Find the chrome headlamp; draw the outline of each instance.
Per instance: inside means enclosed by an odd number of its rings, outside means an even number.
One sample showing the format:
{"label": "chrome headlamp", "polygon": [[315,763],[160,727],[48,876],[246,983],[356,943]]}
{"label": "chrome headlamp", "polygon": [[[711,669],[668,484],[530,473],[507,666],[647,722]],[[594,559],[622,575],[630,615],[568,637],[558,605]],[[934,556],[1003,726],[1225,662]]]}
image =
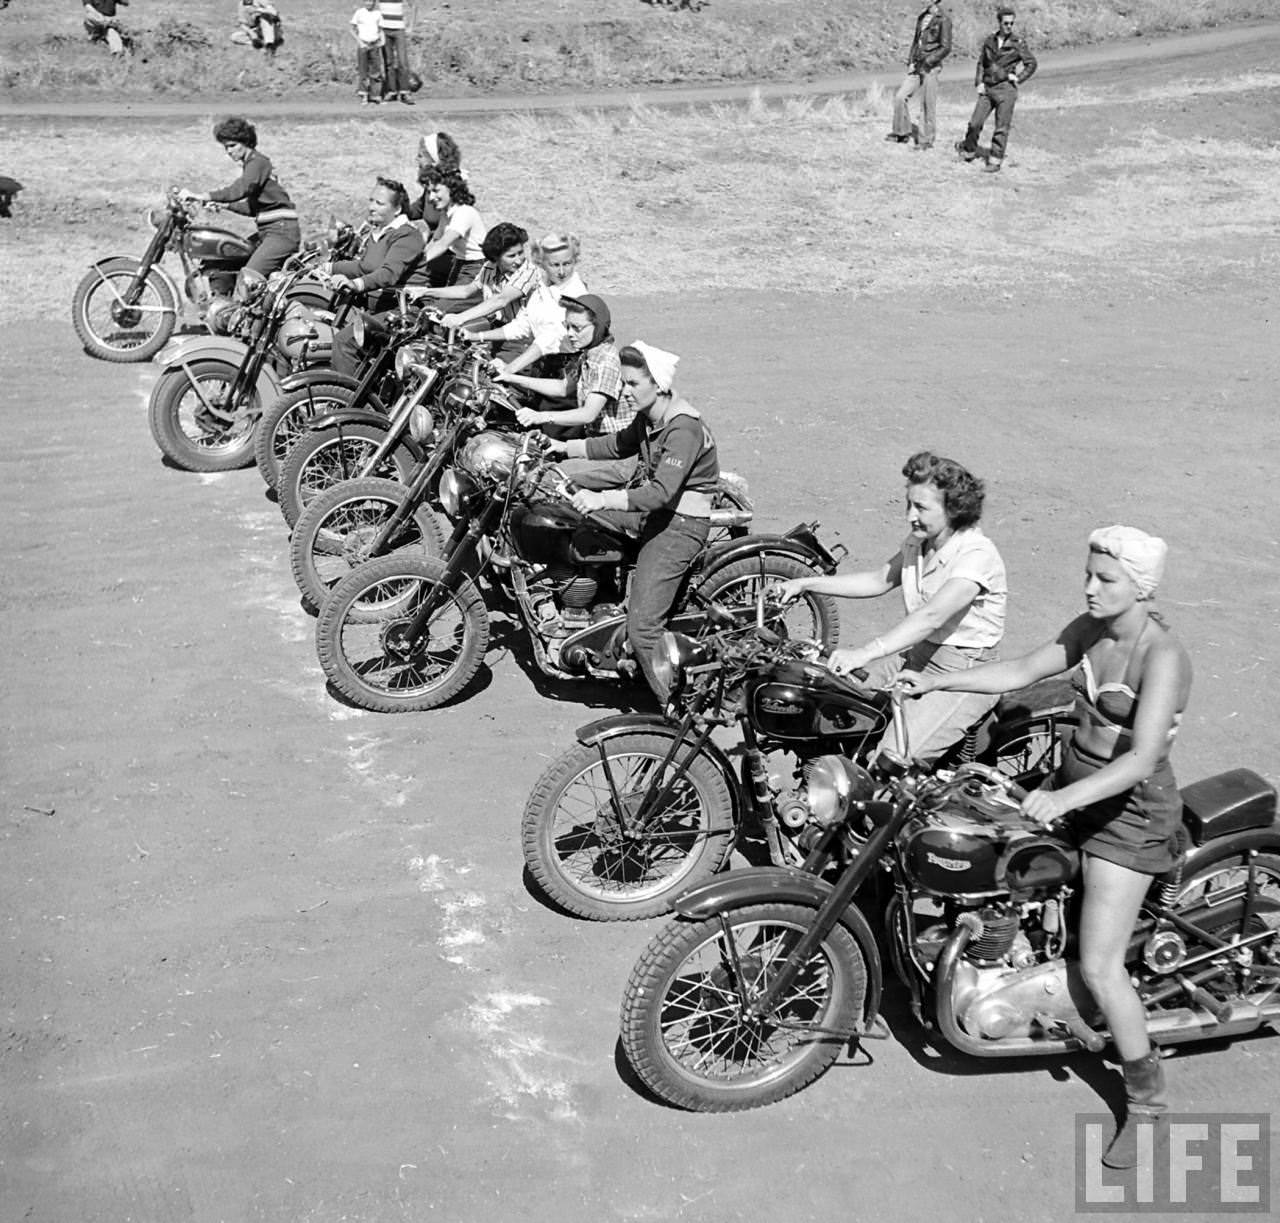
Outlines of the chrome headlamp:
{"label": "chrome headlamp", "polygon": [[832,754],[816,758],[806,767],[806,801],[810,814],[817,824],[827,828],[843,818],[852,802],[869,799],[874,795],[875,784],[868,771],[846,757]]}
{"label": "chrome headlamp", "polygon": [[438,495],[442,506],[449,517],[456,519],[463,515],[476,490],[474,482],[464,473],[455,468],[450,468],[444,472],[440,478],[438,489]]}
{"label": "chrome headlamp", "polygon": [[680,633],[666,631],[653,651],[651,662],[655,677],[660,685],[671,695],[675,694],[683,684],[685,672],[689,666],[705,660],[706,652],[696,641]]}
{"label": "chrome headlamp", "polygon": [[425,345],[417,345],[405,344],[399,348],[396,355],[394,365],[396,377],[403,381],[407,373],[412,370],[421,376],[430,370],[430,366],[424,363],[428,358],[427,350]]}

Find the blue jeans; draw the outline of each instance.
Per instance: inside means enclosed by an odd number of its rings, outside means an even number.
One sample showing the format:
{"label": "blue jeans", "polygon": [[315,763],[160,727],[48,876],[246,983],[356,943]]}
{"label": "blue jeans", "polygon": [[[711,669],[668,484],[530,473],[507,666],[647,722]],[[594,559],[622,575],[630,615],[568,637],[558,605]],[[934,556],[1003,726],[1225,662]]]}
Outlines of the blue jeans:
{"label": "blue jeans", "polygon": [[381,96],[383,80],[383,62],[382,47],[379,45],[358,47],[358,74],[359,82],[358,91],[372,99]]}
{"label": "blue jeans", "polygon": [[668,618],[691,564],[704,547],[710,528],[710,519],[692,517],[666,509],[643,514],[633,511],[607,511],[604,516],[618,524],[633,527],[640,524],[641,546],[632,578],[627,610],[628,639],[647,682],[661,702],[665,702],[667,691],[654,674],[652,655],[666,628]]}
{"label": "blue jeans", "polygon": [[917,142],[923,147],[931,147],[935,141],[938,86],[941,68],[937,67],[923,72],[912,71],[907,73],[894,98],[892,132],[899,137],[910,137],[913,133],[908,102],[918,91],[921,95],[921,120]]}
{"label": "blue jeans", "polygon": [[408,33],[404,30],[383,30],[383,36],[385,41],[383,51],[385,67],[386,93],[390,98],[408,90],[408,67],[406,51]]}

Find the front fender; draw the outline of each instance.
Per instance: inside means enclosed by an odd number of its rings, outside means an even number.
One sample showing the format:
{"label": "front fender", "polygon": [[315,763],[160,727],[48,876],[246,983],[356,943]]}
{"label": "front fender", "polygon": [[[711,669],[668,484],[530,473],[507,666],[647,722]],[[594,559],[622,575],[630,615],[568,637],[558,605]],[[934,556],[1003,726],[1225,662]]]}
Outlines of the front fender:
{"label": "front fender", "polygon": [[[388,419],[386,414],[360,408],[345,408],[316,418],[309,423],[308,431],[314,433],[328,429],[360,424],[369,425],[384,432],[388,432]],[[414,440],[406,430],[397,443],[397,448],[402,448],[407,451],[415,463],[423,462],[425,452],[421,444]]]}
{"label": "front fender", "polygon": [[206,334],[188,336],[172,340],[161,350],[156,359],[165,372],[184,366],[195,360],[211,358],[225,361],[239,366],[248,352],[248,345],[231,337]]}
{"label": "front fender", "polygon": [[[699,920],[758,904],[794,904],[818,910],[834,889],[825,879],[795,868],[769,866],[733,870],[686,890],[675,900],[674,909],[680,917]],[[840,923],[855,940],[867,963],[867,1000],[864,1018],[868,1022],[879,1013],[883,974],[879,950],[869,922],[856,904],[850,903],[841,915]]]}
{"label": "front fender", "polygon": [[[175,305],[173,314],[181,313],[181,304],[184,294],[172,277],[158,260],[152,263],[147,275],[154,276],[165,284]],[[102,278],[105,265],[125,259],[139,269],[143,262],[131,256],[111,256],[103,259],[96,260],[90,265]]]}
{"label": "front fender", "polygon": [[292,373],[283,379],[281,386],[285,394],[309,385],[324,384],[347,388],[354,391],[359,385],[358,380],[349,375],[339,373],[331,367],[315,366]]}
{"label": "front fender", "polygon": [[[640,713],[629,713],[609,716],[581,726],[575,733],[578,742],[586,746],[594,746],[629,733],[655,734],[672,740],[676,737],[677,727],[660,714]],[[725,751],[709,739],[702,749],[724,776],[731,800],[734,826],[740,829],[743,815],[739,786],[734,768]]]}

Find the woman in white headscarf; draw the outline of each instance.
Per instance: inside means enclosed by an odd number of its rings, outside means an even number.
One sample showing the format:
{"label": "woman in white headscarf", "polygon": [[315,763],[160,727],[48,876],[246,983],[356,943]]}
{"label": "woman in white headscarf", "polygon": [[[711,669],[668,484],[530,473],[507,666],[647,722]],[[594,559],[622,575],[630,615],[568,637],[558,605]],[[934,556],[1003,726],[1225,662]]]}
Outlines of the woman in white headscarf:
{"label": "woman in white headscarf", "polygon": [[1022,803],[1025,815],[1047,824],[1068,816],[1084,857],[1084,894],[1079,931],[1080,965],[1085,982],[1103,1014],[1122,1062],[1128,1102],[1126,1117],[1102,1160],[1111,1168],[1136,1166],[1138,1126],[1152,1123],[1166,1109],[1162,1064],[1147,1035],[1145,1013],[1124,965],[1127,946],[1152,877],[1170,869],[1177,862],[1181,801],[1168,757],[1189,696],[1193,673],[1187,653],[1152,606],[1167,552],[1165,541],[1130,527],[1114,526],[1091,533],[1085,583],[1086,612],[1069,623],[1054,639],[1021,658],[948,675],[904,674],[898,685],[912,697],[940,689],[999,694],[1075,668],[1078,725],[1057,774]]}

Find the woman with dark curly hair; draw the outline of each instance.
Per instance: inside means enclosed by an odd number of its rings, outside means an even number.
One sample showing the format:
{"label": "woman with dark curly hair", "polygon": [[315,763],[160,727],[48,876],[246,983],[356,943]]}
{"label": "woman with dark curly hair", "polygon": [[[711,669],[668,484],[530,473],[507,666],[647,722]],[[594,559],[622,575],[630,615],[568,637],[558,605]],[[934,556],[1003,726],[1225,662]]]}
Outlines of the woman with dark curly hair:
{"label": "woman with dark curly hair", "polygon": [[475,206],[475,198],[460,170],[437,169],[428,172],[426,198],[439,217],[425,249],[424,262],[429,265],[446,253],[451,253],[455,261],[450,284],[468,284],[478,276],[484,263],[483,244],[488,228]]}
{"label": "woman with dark curly hair", "polygon": [[[426,238],[432,235],[444,214],[431,203],[428,194],[435,173],[458,172],[467,181],[467,175],[461,164],[461,149],[449,134],[441,130],[421,135],[416,152],[417,165],[416,178],[422,189],[420,197],[409,206],[408,215],[412,221],[418,222]],[[454,256],[447,250],[434,258],[427,268],[428,282],[433,288],[453,284]]]}
{"label": "woman with dark curly hair", "polygon": [[[932,674],[962,671],[997,658],[1004,631],[1007,591],[1005,567],[999,552],[978,526],[985,498],[985,483],[954,461],[923,450],[911,456],[904,467],[908,536],[897,552],[878,569],[787,581],[774,590],[786,602],[807,591],[839,597],[872,598],[900,587],[907,615],[863,647],[833,651],[828,664],[837,675],[868,667],[874,685],[886,687],[904,671]],[[911,755],[918,760],[935,761],[997,702],[995,696],[957,692],[932,692],[904,706]],[[903,750],[890,730],[881,746]]]}
{"label": "woman with dark curly hair", "polygon": [[245,268],[265,275],[280,268],[290,256],[299,250],[301,242],[298,214],[288,194],[276,178],[272,164],[266,156],[257,151],[257,137],[255,127],[243,117],[230,117],[215,124],[213,135],[233,161],[241,165],[241,174],[235,182],[224,188],[202,193],[180,190],[179,194],[186,199],[224,204],[229,210],[253,218],[257,227],[255,248]]}

